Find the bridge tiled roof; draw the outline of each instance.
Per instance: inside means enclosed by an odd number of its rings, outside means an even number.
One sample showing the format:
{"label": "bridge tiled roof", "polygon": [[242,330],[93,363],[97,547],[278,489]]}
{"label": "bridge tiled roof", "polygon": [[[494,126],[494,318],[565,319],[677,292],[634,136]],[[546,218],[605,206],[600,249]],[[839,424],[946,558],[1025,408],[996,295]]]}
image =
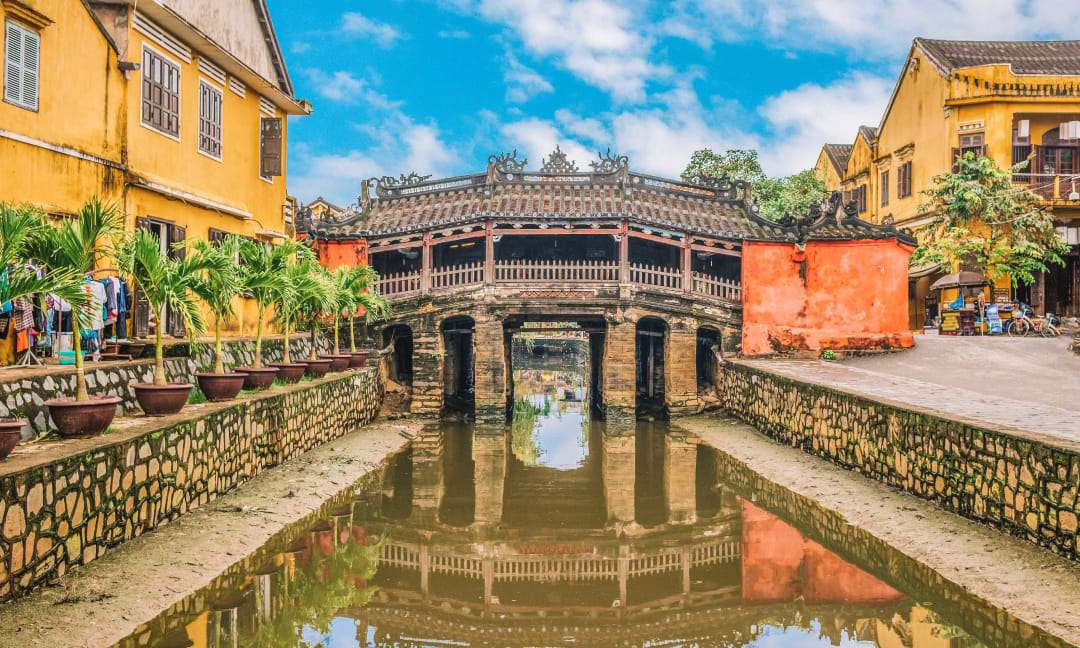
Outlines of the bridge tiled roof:
{"label": "bridge tiled roof", "polygon": [[[520,222],[609,220],[624,219],[657,227],[735,240],[796,240],[796,228],[764,219],[757,214],[757,206],[748,200],[749,189],[745,182],[718,179],[696,184],[630,172],[625,157],[602,156],[590,172],[581,172],[557,150],[538,172],[526,171],[515,155],[491,156],[487,173],[437,180],[413,174],[409,176],[374,178],[363,183],[359,207],[337,219],[299,220],[297,230],[317,239],[345,240],[414,233],[420,231],[487,220]],[[815,228],[814,238],[895,238],[897,231],[861,222]]]}

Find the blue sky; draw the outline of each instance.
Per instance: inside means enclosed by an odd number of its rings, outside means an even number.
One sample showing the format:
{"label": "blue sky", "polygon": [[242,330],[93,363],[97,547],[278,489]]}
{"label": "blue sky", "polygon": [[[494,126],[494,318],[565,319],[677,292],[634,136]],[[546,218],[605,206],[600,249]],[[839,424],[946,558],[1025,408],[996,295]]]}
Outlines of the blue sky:
{"label": "blue sky", "polygon": [[439,177],[483,171],[488,155],[517,147],[535,169],[557,143],[584,169],[600,148],[628,155],[632,169],[676,178],[695,149],[757,148],[768,173],[781,176],[813,165],[822,142],[851,142],[859,123],[876,125],[913,37],[980,39],[1031,39],[1076,37],[1061,30],[1080,23],[1080,3],[1043,0],[674,0],[355,0],[268,0],[297,95],[313,102],[314,115],[289,120],[289,191],[306,203],[319,195],[341,204],[354,203],[362,178],[415,171]]}

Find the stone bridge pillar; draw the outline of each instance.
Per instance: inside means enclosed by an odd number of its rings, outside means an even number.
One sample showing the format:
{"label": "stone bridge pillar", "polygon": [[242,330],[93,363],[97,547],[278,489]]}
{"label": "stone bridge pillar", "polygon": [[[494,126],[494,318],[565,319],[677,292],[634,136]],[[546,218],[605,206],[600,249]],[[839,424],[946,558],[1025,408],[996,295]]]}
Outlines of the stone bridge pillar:
{"label": "stone bridge pillar", "polygon": [[444,347],[443,338],[436,324],[426,319],[413,327],[413,377],[411,414],[423,417],[438,417],[443,404],[443,361]]}
{"label": "stone bridge pillar", "polygon": [[475,504],[474,522],[478,525],[496,525],[502,522],[503,512],[504,487],[507,474],[507,440],[504,427],[500,425],[491,426],[478,425],[473,438],[473,445]]}
{"label": "stone bridge pillar", "polygon": [[686,438],[669,433],[665,435],[664,458],[664,493],[669,522],[675,524],[688,524],[696,521],[696,477],[697,445]]}
{"label": "stone bridge pillar", "polygon": [[607,524],[617,526],[633,523],[635,519],[636,449],[635,424],[630,422],[609,421],[602,437],[602,476],[607,519]]}
{"label": "stone bridge pillar", "polygon": [[671,319],[669,323],[669,330],[665,353],[665,376],[666,384],[665,395],[668,412],[673,417],[697,413],[699,403],[697,395],[697,327],[695,322]]}
{"label": "stone bridge pillar", "polygon": [[495,318],[475,320],[474,348],[475,402],[476,422],[494,424],[505,423],[508,396],[510,392],[509,382],[512,378],[507,370],[508,342],[506,338],[502,321]]}
{"label": "stone bridge pillar", "polygon": [[412,511],[408,521],[422,526],[436,524],[444,493],[444,474],[441,442],[430,442],[420,446],[414,446],[412,456]]}
{"label": "stone bridge pillar", "polygon": [[620,421],[631,422],[635,421],[636,389],[636,362],[635,349],[636,327],[634,322],[619,318],[615,320],[609,320],[605,339],[602,363],[603,385],[602,390],[607,422],[611,423]]}

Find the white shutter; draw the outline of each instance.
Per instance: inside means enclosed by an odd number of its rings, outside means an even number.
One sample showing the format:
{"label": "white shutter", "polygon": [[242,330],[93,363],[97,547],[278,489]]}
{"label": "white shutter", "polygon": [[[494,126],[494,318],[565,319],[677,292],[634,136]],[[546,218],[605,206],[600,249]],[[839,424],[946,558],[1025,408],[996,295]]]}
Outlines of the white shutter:
{"label": "white shutter", "polygon": [[40,35],[10,21],[6,21],[4,73],[4,100],[35,111],[38,107]]}
{"label": "white shutter", "polygon": [[23,36],[23,66],[22,89],[22,105],[37,111],[38,105],[39,83],[39,65],[40,35],[34,32],[26,31]]}
{"label": "white shutter", "polygon": [[4,100],[13,103],[21,103],[22,55],[22,32],[9,20],[6,24],[4,70]]}

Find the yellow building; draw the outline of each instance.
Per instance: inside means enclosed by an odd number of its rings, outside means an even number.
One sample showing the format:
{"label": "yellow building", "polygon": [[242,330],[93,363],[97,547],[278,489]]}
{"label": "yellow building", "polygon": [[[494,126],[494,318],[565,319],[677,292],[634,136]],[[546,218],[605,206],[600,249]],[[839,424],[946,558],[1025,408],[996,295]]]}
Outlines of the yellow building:
{"label": "yellow building", "polygon": [[825,144],[814,167],[814,171],[825,184],[826,190],[831,192],[840,190],[840,186],[852,151],[853,146],[849,144]]}
{"label": "yellow building", "polygon": [[[1019,299],[1032,304],[1037,313],[1048,312],[1073,316],[1080,315],[1080,51],[1080,41],[1030,42],[944,41],[915,38],[878,127],[859,127],[838,187],[848,199],[856,201],[862,218],[875,223],[888,223],[917,230],[931,219],[919,214],[920,192],[930,187],[935,176],[949,170],[956,157],[968,151],[992,157],[1003,169],[1032,156],[1031,166],[1013,178],[1016,183],[1033,189],[1053,212],[1062,235],[1071,245],[1066,266],[1039,276],[1033,286],[1013,289],[1007,280],[999,280],[989,296],[997,300]],[[941,273],[926,268],[913,270],[911,286],[911,326],[918,329],[938,315],[940,303],[955,298],[955,290],[933,295],[927,288]]]}
{"label": "yellow building", "polygon": [[346,209],[328,201],[320,196],[313,201],[304,206],[310,210],[313,217],[317,219],[331,218],[332,219],[340,217],[345,213]]}
{"label": "yellow building", "polygon": [[[147,228],[159,235],[163,245],[191,238],[215,238],[229,232],[272,243],[292,235],[292,218],[286,191],[286,116],[310,114],[310,103],[296,99],[264,0],[111,0],[96,2],[69,0],[0,0],[4,45],[3,100],[0,107],[0,201],[35,203],[57,217],[72,215],[93,194],[119,204],[128,216],[128,228]],[[241,319],[245,330],[254,327],[253,306],[246,302]],[[169,317],[167,331],[176,333],[177,318]]]}

